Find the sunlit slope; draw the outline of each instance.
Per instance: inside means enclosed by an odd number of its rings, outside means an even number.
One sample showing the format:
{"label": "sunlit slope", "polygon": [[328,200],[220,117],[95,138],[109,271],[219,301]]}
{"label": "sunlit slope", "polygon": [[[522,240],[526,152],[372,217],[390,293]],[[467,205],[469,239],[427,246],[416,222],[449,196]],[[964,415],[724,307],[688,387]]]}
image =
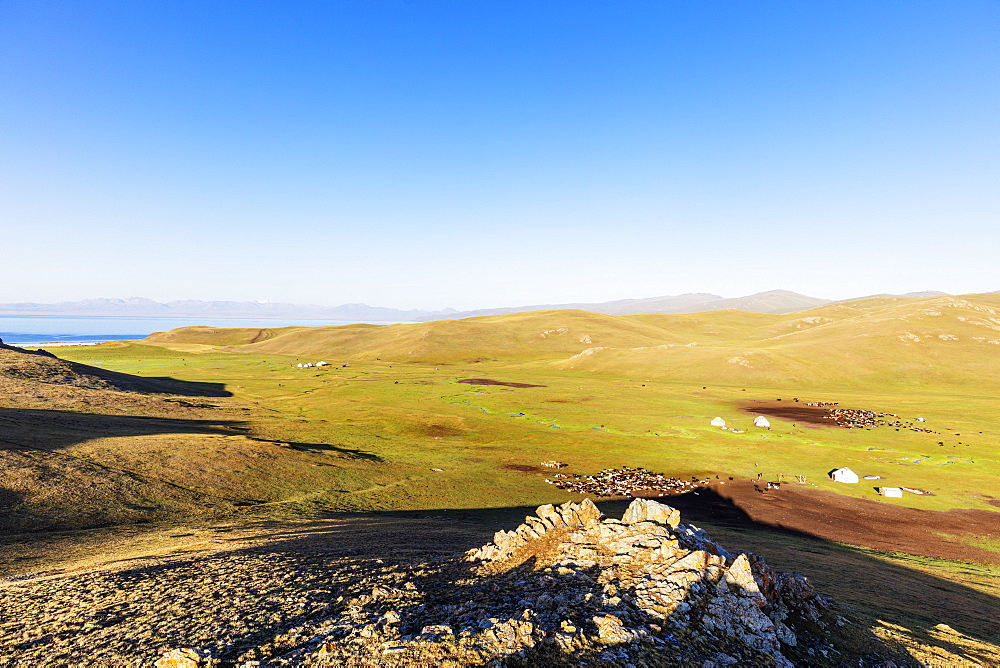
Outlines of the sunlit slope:
{"label": "sunlit slope", "polygon": [[[590,346],[631,347],[690,342],[689,335],[682,326],[673,331],[669,326],[694,316],[676,316],[677,320],[659,320],[654,316],[611,316],[575,310],[534,312],[398,325],[354,325],[312,328],[289,328],[265,331],[274,335],[251,342],[251,331],[238,329],[239,334],[230,334],[220,329],[214,337],[207,328],[183,328],[153,335],[146,341],[162,345],[197,343],[234,346],[261,353],[351,359],[447,362],[481,358],[513,360],[554,360],[573,355]],[[705,324],[698,320],[693,327],[704,329]]]}
{"label": "sunlit slope", "polygon": [[168,344],[172,343],[217,346],[230,346],[248,344],[263,341],[279,336],[288,334],[292,330],[303,329],[298,327],[290,327],[273,329],[265,328],[220,328],[204,326],[191,326],[168,331],[155,333],[149,336],[147,340],[162,344]]}
{"label": "sunlit slope", "polygon": [[776,338],[774,350],[795,359],[813,359],[822,352],[828,365],[842,376],[864,382],[914,389],[943,386],[997,386],[1000,382],[1000,303],[996,295],[975,295],[966,297],[942,297],[923,300],[913,303],[894,303],[805,331]]}
{"label": "sunlit slope", "polygon": [[831,305],[781,318],[770,325],[758,329],[745,339],[721,344],[708,336],[694,339],[697,346],[592,350],[558,363],[565,368],[608,373],[640,373],[655,377],[668,377],[697,382],[718,382],[730,384],[794,386],[805,382],[830,386],[877,386],[910,389],[950,387],[956,389],[1000,386],[1000,300],[996,294],[922,299],[879,298],[839,305]]}
{"label": "sunlit slope", "polygon": [[422,323],[379,326],[371,325],[263,330],[214,330],[210,328],[184,328],[151,336],[147,341],[161,345],[212,344],[238,350],[336,361],[371,360],[444,363],[486,359],[513,362],[540,362],[564,369],[608,374],[676,379],[689,382],[757,386],[790,386],[805,383],[832,386],[883,386],[903,389],[993,387],[1000,384],[1000,294],[957,297],[905,298],[881,297],[829,305],[794,314],[772,315],[729,310],[692,314],[659,314],[612,316],[573,310],[534,312]]}

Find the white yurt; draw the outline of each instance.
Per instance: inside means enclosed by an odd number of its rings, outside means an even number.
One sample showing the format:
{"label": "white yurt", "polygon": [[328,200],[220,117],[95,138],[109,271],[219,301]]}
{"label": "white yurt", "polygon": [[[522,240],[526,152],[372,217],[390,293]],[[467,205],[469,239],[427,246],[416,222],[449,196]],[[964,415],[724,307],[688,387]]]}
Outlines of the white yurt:
{"label": "white yurt", "polygon": [[846,467],[833,470],[828,474],[833,481],[844,483],[859,483],[859,476],[850,469]]}
{"label": "white yurt", "polygon": [[726,423],[724,419],[720,417],[716,417],[711,420],[710,425],[717,427],[725,427]]}
{"label": "white yurt", "polygon": [[770,428],[771,425],[768,419],[764,416],[757,416],[754,420],[754,426],[762,428]]}

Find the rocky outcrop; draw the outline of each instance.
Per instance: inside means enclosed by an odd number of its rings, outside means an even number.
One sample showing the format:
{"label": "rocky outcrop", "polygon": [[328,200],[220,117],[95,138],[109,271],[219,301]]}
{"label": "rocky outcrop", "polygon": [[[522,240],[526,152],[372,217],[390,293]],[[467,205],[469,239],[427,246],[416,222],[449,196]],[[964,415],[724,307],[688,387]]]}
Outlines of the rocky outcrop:
{"label": "rocky outcrop", "polygon": [[[514,559],[527,552],[551,530],[572,527],[571,532],[558,538],[559,543],[543,565],[536,561],[533,567],[545,566],[567,571],[597,573],[605,599],[619,603],[626,599],[645,617],[689,633],[698,632],[768,655],[778,665],[791,665],[782,653],[782,647],[795,647],[799,641],[788,620],[818,624],[831,603],[816,593],[804,577],[772,570],[758,556],[743,554],[734,557],[696,527],[680,525],[680,511],[649,499],[634,499],[621,520],[601,518],[592,502],[539,507],[538,518],[530,518],[513,532],[499,532],[493,543],[468,553],[468,560],[483,564]],[[611,633],[607,621],[595,624],[598,639],[608,636],[636,639],[648,631],[643,626]]]}
{"label": "rocky outcrop", "polygon": [[833,602],[817,594],[804,577],[773,570],[754,554],[730,554],[696,527],[679,523],[679,511],[654,501],[636,498],[621,520],[606,518],[591,501],[542,506],[513,531],[499,531],[491,543],[417,573],[403,569],[382,575],[379,584],[344,602],[342,612],[315,628],[293,632],[311,639],[269,665],[412,665],[431,661],[454,665],[557,665],[567,660],[588,665],[755,665],[792,666],[801,661],[819,664],[836,663],[839,652],[827,631],[845,622],[832,612]]}

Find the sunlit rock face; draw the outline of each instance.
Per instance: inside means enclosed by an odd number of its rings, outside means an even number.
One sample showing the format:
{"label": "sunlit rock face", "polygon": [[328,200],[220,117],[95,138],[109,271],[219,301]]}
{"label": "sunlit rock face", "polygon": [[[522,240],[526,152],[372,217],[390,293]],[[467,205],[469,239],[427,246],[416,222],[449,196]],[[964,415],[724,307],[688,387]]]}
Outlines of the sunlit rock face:
{"label": "sunlit rock face", "polygon": [[818,595],[804,577],[773,570],[754,554],[730,554],[698,528],[680,523],[679,511],[654,501],[636,498],[620,520],[605,517],[591,501],[542,506],[513,531],[499,531],[492,542],[455,557],[374,572],[344,598],[337,613],[293,632],[296,649],[271,663],[275,665],[422,665],[437,661],[443,665],[578,665],[729,665],[792,666],[815,657],[837,657],[838,651],[827,635],[831,623],[842,624],[828,600]]}

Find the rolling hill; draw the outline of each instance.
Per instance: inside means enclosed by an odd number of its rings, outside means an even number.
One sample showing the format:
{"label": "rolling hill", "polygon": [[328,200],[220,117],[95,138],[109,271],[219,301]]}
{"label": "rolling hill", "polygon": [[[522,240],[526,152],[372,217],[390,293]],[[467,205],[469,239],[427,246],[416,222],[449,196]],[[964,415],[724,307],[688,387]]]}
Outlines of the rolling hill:
{"label": "rolling hill", "polygon": [[722,310],[690,314],[655,314],[612,316],[576,310],[531,312],[412,324],[266,329],[183,328],[149,336],[147,343],[166,346],[194,346],[308,358],[325,358],[329,362],[370,361],[449,363],[484,361],[547,363],[556,368],[605,374],[622,374],[697,382],[763,386],[786,386],[806,383],[834,387],[882,386],[911,389],[1000,385],[1000,294],[990,294],[909,298],[888,296],[824,305],[803,312],[781,315]]}

